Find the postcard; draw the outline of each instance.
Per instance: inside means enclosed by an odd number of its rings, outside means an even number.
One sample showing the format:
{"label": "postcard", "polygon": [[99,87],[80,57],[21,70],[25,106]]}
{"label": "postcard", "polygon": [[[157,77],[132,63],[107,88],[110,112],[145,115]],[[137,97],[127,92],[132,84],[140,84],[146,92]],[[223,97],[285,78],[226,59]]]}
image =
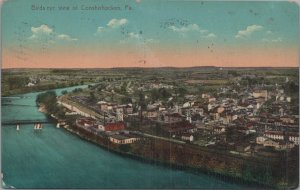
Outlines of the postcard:
{"label": "postcard", "polygon": [[262,1],[136,0],[1,0],[1,166],[2,188],[31,189],[293,189],[298,188],[299,182],[299,6],[296,1]]}

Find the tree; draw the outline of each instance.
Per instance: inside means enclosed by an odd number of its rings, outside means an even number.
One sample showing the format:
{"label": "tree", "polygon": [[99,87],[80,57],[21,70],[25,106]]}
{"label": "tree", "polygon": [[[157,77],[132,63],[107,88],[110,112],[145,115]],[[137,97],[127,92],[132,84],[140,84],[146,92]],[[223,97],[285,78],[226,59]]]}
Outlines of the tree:
{"label": "tree", "polygon": [[58,118],[65,119],[65,113],[62,107],[59,107],[59,108],[56,114],[58,117]]}
{"label": "tree", "polygon": [[82,92],[82,89],[80,88],[76,88],[72,91],[73,93]]}
{"label": "tree", "polygon": [[174,105],[173,101],[169,101],[168,103],[167,101],[167,106],[171,108],[175,107],[174,106]]}
{"label": "tree", "polygon": [[9,89],[13,89],[25,87],[24,86],[29,82],[29,78],[27,77],[12,77],[8,78],[8,83]]}
{"label": "tree", "polygon": [[284,90],[287,92],[285,93],[291,94],[298,93],[298,91],[299,85],[296,85],[295,82],[291,81],[289,82],[285,85],[284,86]]}
{"label": "tree", "polygon": [[147,106],[145,100],[145,96],[143,92],[141,90],[139,93],[139,105],[141,108],[141,110],[145,110]]}
{"label": "tree", "polygon": [[121,103],[124,104],[132,103],[132,99],[129,97],[126,96],[121,98]]}
{"label": "tree", "polygon": [[166,99],[170,97],[172,95],[164,88],[160,88],[159,90],[159,94],[161,98]]}
{"label": "tree", "polygon": [[63,90],[61,93],[63,95],[67,94],[69,92],[67,90]]}
{"label": "tree", "polygon": [[231,70],[227,72],[229,73],[227,74],[234,76],[235,77],[240,75],[236,72],[238,71]]}
{"label": "tree", "polygon": [[157,89],[152,89],[150,93],[151,101],[154,102],[160,98],[160,95]]}
{"label": "tree", "polygon": [[96,99],[95,95],[93,91],[90,92],[90,97],[89,97],[91,102],[95,102],[96,100]]}
{"label": "tree", "polygon": [[184,97],[187,92],[187,90],[185,88],[181,87],[179,89],[178,87],[178,92],[180,97]]}
{"label": "tree", "polygon": [[121,87],[121,88],[120,92],[123,94],[126,94],[127,92],[127,84],[125,81]]}
{"label": "tree", "polygon": [[111,93],[111,100],[113,103],[115,96],[115,92],[113,90]]}
{"label": "tree", "polygon": [[52,113],[56,113],[58,111],[57,104],[56,94],[55,91],[47,91],[47,92],[39,94],[36,99],[36,103],[38,104],[42,104],[44,105],[46,110],[48,111],[46,112]]}
{"label": "tree", "polygon": [[145,111],[147,106],[145,100],[145,96],[143,92],[141,90],[139,93],[139,100],[138,104],[139,102],[140,112],[140,119],[141,123],[143,120],[143,116],[142,113],[144,109]]}

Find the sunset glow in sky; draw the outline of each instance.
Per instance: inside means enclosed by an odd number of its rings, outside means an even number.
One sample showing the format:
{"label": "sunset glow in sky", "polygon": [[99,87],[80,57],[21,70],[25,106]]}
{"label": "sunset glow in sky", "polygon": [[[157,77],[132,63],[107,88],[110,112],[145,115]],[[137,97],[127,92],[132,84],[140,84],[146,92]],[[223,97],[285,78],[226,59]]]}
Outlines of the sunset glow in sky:
{"label": "sunset glow in sky", "polygon": [[6,0],[2,6],[2,68],[100,68],[123,67],[179,67],[202,66],[241,67],[298,67],[299,61],[299,25],[298,6],[292,2],[258,2],[187,1],[125,0],[121,1],[86,0]]}

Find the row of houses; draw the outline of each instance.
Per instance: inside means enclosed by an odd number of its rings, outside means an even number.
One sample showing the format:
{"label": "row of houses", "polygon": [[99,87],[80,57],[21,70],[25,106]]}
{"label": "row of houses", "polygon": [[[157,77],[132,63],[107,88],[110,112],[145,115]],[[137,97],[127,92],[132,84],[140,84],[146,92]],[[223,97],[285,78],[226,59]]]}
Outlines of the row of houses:
{"label": "row of houses", "polygon": [[291,149],[295,147],[295,143],[294,143],[290,141],[285,141],[281,139],[278,139],[270,138],[263,136],[261,136],[256,138],[256,143],[259,145],[263,145],[265,147],[273,147],[277,150],[284,150]]}
{"label": "row of houses", "polygon": [[125,125],[123,122],[111,123],[103,124],[101,123],[97,120],[89,117],[81,117],[76,120],[76,126],[81,128],[96,135],[98,135],[104,132],[108,137],[111,142],[117,144],[130,144],[140,140],[139,136],[135,134],[131,134],[130,132],[125,130]]}

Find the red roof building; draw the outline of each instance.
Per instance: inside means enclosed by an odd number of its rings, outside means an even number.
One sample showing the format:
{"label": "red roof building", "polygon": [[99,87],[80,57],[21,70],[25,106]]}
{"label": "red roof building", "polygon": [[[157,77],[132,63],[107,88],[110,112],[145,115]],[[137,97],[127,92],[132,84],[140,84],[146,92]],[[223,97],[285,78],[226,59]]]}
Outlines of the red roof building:
{"label": "red roof building", "polygon": [[80,118],[76,120],[76,122],[77,126],[84,127],[91,127],[95,125],[96,124],[96,120],[92,118],[82,117],[84,118]]}
{"label": "red roof building", "polygon": [[170,124],[166,124],[163,129],[169,133],[170,134],[181,134],[183,133],[195,131],[197,128],[188,122],[186,121],[183,121],[179,122]]}
{"label": "red roof building", "polygon": [[118,122],[120,123],[109,123],[104,126],[106,132],[107,131],[117,131],[124,130],[125,128],[125,126],[123,122]]}

